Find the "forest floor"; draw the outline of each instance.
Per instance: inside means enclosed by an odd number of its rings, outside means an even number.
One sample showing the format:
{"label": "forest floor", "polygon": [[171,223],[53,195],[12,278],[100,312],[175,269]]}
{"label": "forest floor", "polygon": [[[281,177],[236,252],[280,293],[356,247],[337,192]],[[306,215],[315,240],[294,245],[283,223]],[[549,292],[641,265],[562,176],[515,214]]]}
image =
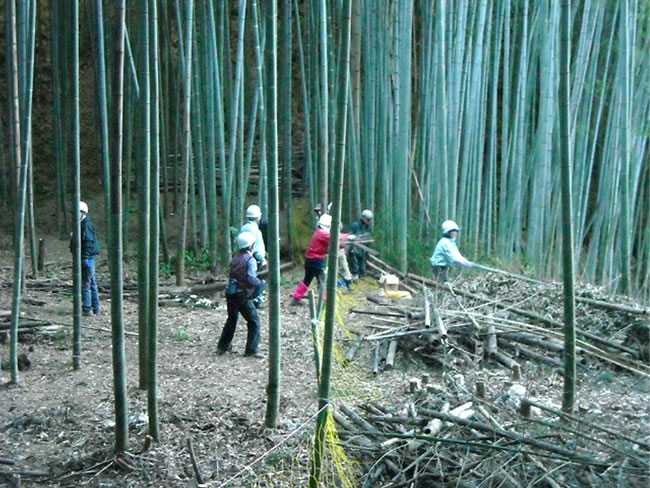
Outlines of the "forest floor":
{"label": "forest floor", "polygon": [[[203,300],[191,296],[176,306],[160,307],[158,378],[161,443],[152,445],[147,435],[147,394],[138,388],[137,296],[127,287],[124,307],[130,452],[117,460],[114,456],[114,408],[109,303],[107,293],[100,293],[104,312],[84,319],[81,370],[72,370],[72,328],[69,257],[65,242],[51,240],[47,251],[58,265],[49,266],[41,280],[28,280],[23,316],[51,322],[20,342],[18,352],[27,354],[32,365],[20,374],[20,386],[10,385],[9,371],[0,371],[0,486],[100,487],[117,486],[189,487],[198,485],[187,446],[190,439],[205,487],[306,486],[317,403],[317,389],[308,307],[292,307],[290,295],[303,274],[298,267],[283,274],[281,300],[282,380],[279,425],[274,429],[264,428],[268,366],[268,305],[261,309],[263,360],[243,357],[246,327],[240,318],[231,353],[217,357],[215,346],[226,317],[225,300],[220,293]],[[342,405],[355,409],[368,404],[376,405],[374,412],[404,412],[421,405],[459,404],[474,399],[475,383],[484,382],[486,407],[493,422],[573,450],[587,445],[587,440],[564,431],[540,432],[522,423],[508,393],[518,384],[537,401],[560,408],[563,380],[557,368],[521,358],[521,379],[494,361],[478,361],[471,353],[449,350],[442,361],[425,362],[414,342],[401,342],[394,368],[373,374],[374,347],[364,342],[352,365],[345,367],[343,358],[356,336],[372,334],[368,316],[349,311],[373,305],[365,299],[378,293],[374,278],[362,278],[354,292],[340,292],[332,398],[335,410]],[[388,453],[330,449],[322,469],[325,486],[648,486],[648,450],[621,440],[617,435],[598,432],[594,441],[615,447],[592,452],[596,461],[591,464],[500,450],[487,452],[444,444],[422,453],[421,447],[400,443],[402,449],[431,455],[433,464],[447,468],[435,484],[429,479],[389,483],[391,477],[374,470],[388,454],[402,456],[394,443]],[[647,376],[635,374],[591,356],[581,356],[578,371],[576,416],[645,443],[650,442]],[[495,302],[508,295],[516,305],[561,321],[562,306],[556,284],[550,297],[531,285],[486,275],[467,274],[456,279],[454,288],[491,297]],[[647,313],[639,319],[624,313],[579,308],[579,325],[598,334],[622,338],[634,321],[649,322]],[[432,294],[436,309],[447,311],[450,336],[468,326],[470,313],[481,308],[470,299],[439,291]],[[0,310],[11,310],[11,255],[6,246],[0,251]],[[98,280],[100,287],[109,285],[108,267],[99,259]],[[130,260],[125,268],[125,283],[135,284],[135,262]],[[461,427],[445,425],[443,433],[458,437]],[[206,276],[197,270],[188,279],[196,283]],[[8,358],[8,348],[3,344],[0,355],[4,363]],[[341,447],[334,435],[331,427],[327,440]],[[424,377],[430,388],[411,380]],[[394,306],[405,306],[406,300],[396,300]],[[409,383],[420,391],[409,394]],[[454,320],[452,311],[466,316]]]}

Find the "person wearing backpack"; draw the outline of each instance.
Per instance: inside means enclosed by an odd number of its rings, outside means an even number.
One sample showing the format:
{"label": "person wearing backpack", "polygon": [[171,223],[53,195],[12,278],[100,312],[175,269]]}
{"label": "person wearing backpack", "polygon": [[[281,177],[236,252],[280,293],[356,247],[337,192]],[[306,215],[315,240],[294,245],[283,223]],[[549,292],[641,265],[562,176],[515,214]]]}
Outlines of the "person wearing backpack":
{"label": "person wearing backpack", "polygon": [[257,277],[257,262],[253,255],[255,248],[256,237],[251,232],[242,232],[237,237],[236,242],[240,252],[230,261],[229,281],[226,290],[227,312],[227,319],[218,342],[217,355],[222,355],[230,350],[238,319],[239,314],[246,320],[248,331],[245,349],[245,356],[256,358],[264,357],[259,351],[260,323],[256,308],[253,302],[262,292],[265,282]]}

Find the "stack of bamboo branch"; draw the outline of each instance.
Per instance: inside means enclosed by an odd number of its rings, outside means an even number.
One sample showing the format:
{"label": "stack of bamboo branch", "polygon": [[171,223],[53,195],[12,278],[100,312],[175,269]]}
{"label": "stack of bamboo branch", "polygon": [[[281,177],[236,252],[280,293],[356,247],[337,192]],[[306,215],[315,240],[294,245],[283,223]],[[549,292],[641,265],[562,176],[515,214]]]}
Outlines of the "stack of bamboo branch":
{"label": "stack of bamboo branch", "polygon": [[[554,285],[534,286],[518,283],[489,296],[439,283],[409,273],[401,278],[410,289],[420,287],[423,295],[413,305],[405,306],[378,297],[368,297],[373,305],[363,310],[351,310],[357,315],[371,317],[365,324],[370,332],[361,336],[348,351],[347,360],[352,361],[364,342],[370,342],[374,350],[373,372],[378,373],[382,364],[386,370],[393,367],[396,351],[401,350],[418,353],[424,360],[442,367],[449,366],[454,359],[460,359],[469,364],[484,360],[505,366],[518,379],[524,361],[542,363],[553,368],[562,368],[563,338],[562,323],[552,316],[561,314],[549,307],[562,302],[554,298]],[[609,338],[601,328],[597,330],[577,329],[577,349],[583,367],[593,358],[642,376],[650,377],[648,362],[648,327],[642,323],[648,311],[643,308],[606,302],[582,297],[582,314],[593,322],[596,315],[595,308],[601,314],[599,320],[605,326],[614,320],[626,320],[626,334],[615,333]],[[369,256],[377,271],[398,272],[375,257]],[[520,306],[530,301],[545,303],[545,314]],[[520,300],[518,296],[522,289],[524,295]]]}
{"label": "stack of bamboo branch", "polygon": [[364,476],[363,487],[450,486],[551,486],[601,486],[616,480],[626,486],[647,486],[650,463],[647,439],[635,439],[559,411],[554,408],[526,398],[519,398],[519,412],[505,402],[490,402],[472,395],[451,380],[443,389],[417,387],[409,403],[401,409],[390,409],[374,404],[363,404],[358,411],[340,403],[333,415],[337,424],[340,443],[361,463]]}

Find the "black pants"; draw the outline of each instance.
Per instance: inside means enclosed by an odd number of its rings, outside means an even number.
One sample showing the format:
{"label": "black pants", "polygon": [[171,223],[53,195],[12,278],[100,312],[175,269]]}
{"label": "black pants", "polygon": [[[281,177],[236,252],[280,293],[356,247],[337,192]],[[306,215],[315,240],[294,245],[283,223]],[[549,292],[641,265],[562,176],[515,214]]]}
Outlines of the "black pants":
{"label": "black pants", "polygon": [[432,266],[432,271],[437,282],[446,283],[450,281],[449,276],[449,267],[445,266]]}
{"label": "black pants", "polygon": [[353,275],[364,275],[366,272],[366,266],[367,252],[353,246],[352,246],[348,254],[348,260],[350,271]]}
{"label": "black pants", "polygon": [[324,260],[319,259],[307,258],[305,262],[305,275],[303,281],[307,287],[310,285],[315,277],[321,286],[323,285],[324,271],[325,264]]}
{"label": "black pants", "polygon": [[234,335],[239,313],[246,320],[248,329],[245,354],[254,354],[258,352],[258,348],[260,335],[260,324],[257,312],[252,302],[246,293],[239,293],[232,295],[226,295],[228,317],[221,334],[218,344],[219,351],[227,351],[229,348]]}
{"label": "black pants", "polygon": [[322,285],[324,274],[323,269],[310,267],[305,267],[305,275],[303,281],[308,287],[315,277],[317,279],[318,283]]}

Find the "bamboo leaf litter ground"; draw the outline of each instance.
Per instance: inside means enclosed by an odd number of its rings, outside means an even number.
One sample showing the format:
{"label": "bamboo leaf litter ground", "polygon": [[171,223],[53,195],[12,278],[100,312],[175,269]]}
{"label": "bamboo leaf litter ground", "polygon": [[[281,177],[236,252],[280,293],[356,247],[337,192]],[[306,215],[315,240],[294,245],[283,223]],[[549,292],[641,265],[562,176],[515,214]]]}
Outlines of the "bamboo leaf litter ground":
{"label": "bamboo leaf litter ground", "polygon": [[[525,356],[529,350],[549,359],[560,359],[561,340],[522,329],[521,323],[545,330],[545,325],[495,306],[500,300],[556,321],[562,305],[552,294],[553,285],[540,289],[502,277],[466,274],[453,285],[455,290],[491,298],[491,304],[432,288],[429,300],[434,313],[425,318],[421,298],[409,302],[380,298],[374,280],[363,279],[353,294],[341,294],[333,399],[336,429],[330,440],[325,480],[333,486],[346,472],[360,486],[407,486],[410,481],[467,487],[482,479],[485,486],[525,486],[537,482],[539,486],[640,485],[647,482],[647,424],[647,380],[584,352],[581,359],[578,420],[562,421],[555,413],[533,409],[529,420],[518,413],[519,386],[525,388],[525,399],[557,410],[562,381],[554,366]],[[69,333],[38,334],[31,344],[20,344],[21,348],[33,347],[31,370],[24,372],[22,388],[2,387],[4,409],[0,415],[0,457],[16,463],[0,465],[0,473],[22,473],[22,486],[55,486],[153,484],[184,487],[196,476],[187,442],[191,438],[197,467],[208,486],[215,486],[244,470],[229,486],[268,486],[272,478],[277,486],[303,486],[308,472],[316,399],[316,389],[308,307],[289,307],[291,285],[300,278],[300,269],[283,275],[283,381],[280,429],[264,429],[262,419],[265,405],[266,363],[252,362],[238,354],[215,358],[214,347],[225,318],[224,300],[215,294],[212,307],[200,308],[191,302],[161,309],[161,445],[151,444],[142,415],[146,410],[146,394],[137,389],[136,338],[127,336],[130,454],[117,461],[112,456],[112,385],[110,375],[110,334],[97,329],[110,328],[108,315],[89,318],[83,334],[82,370],[72,373],[69,362]],[[632,331],[645,316],[580,304],[580,327],[636,351]],[[26,317],[65,323],[70,307],[68,296],[46,288],[28,288],[29,297],[48,305],[25,305]],[[459,338],[477,325],[482,329],[495,326],[498,350],[520,365],[520,380],[513,380],[513,370],[492,359],[485,359]],[[430,332],[362,342],[348,364],[344,358],[358,337],[391,333],[394,326],[402,333],[425,327],[428,319]],[[465,426],[440,416],[470,402],[472,414]],[[125,301],[127,331],[136,332],[136,300]],[[399,340],[392,369],[385,369],[390,341]],[[349,313],[350,308],[396,314],[401,318]],[[599,301],[613,301],[595,288],[578,290]],[[521,437],[554,446],[556,453],[522,441]],[[437,417],[441,430],[435,435],[422,433]],[[244,327],[235,335],[235,348],[243,349]],[[67,271],[51,278],[59,284],[68,281]],[[347,413],[351,412],[368,424],[361,428]],[[608,348],[607,354],[623,357],[627,352]],[[445,347],[437,317],[443,322],[447,338]]]}

